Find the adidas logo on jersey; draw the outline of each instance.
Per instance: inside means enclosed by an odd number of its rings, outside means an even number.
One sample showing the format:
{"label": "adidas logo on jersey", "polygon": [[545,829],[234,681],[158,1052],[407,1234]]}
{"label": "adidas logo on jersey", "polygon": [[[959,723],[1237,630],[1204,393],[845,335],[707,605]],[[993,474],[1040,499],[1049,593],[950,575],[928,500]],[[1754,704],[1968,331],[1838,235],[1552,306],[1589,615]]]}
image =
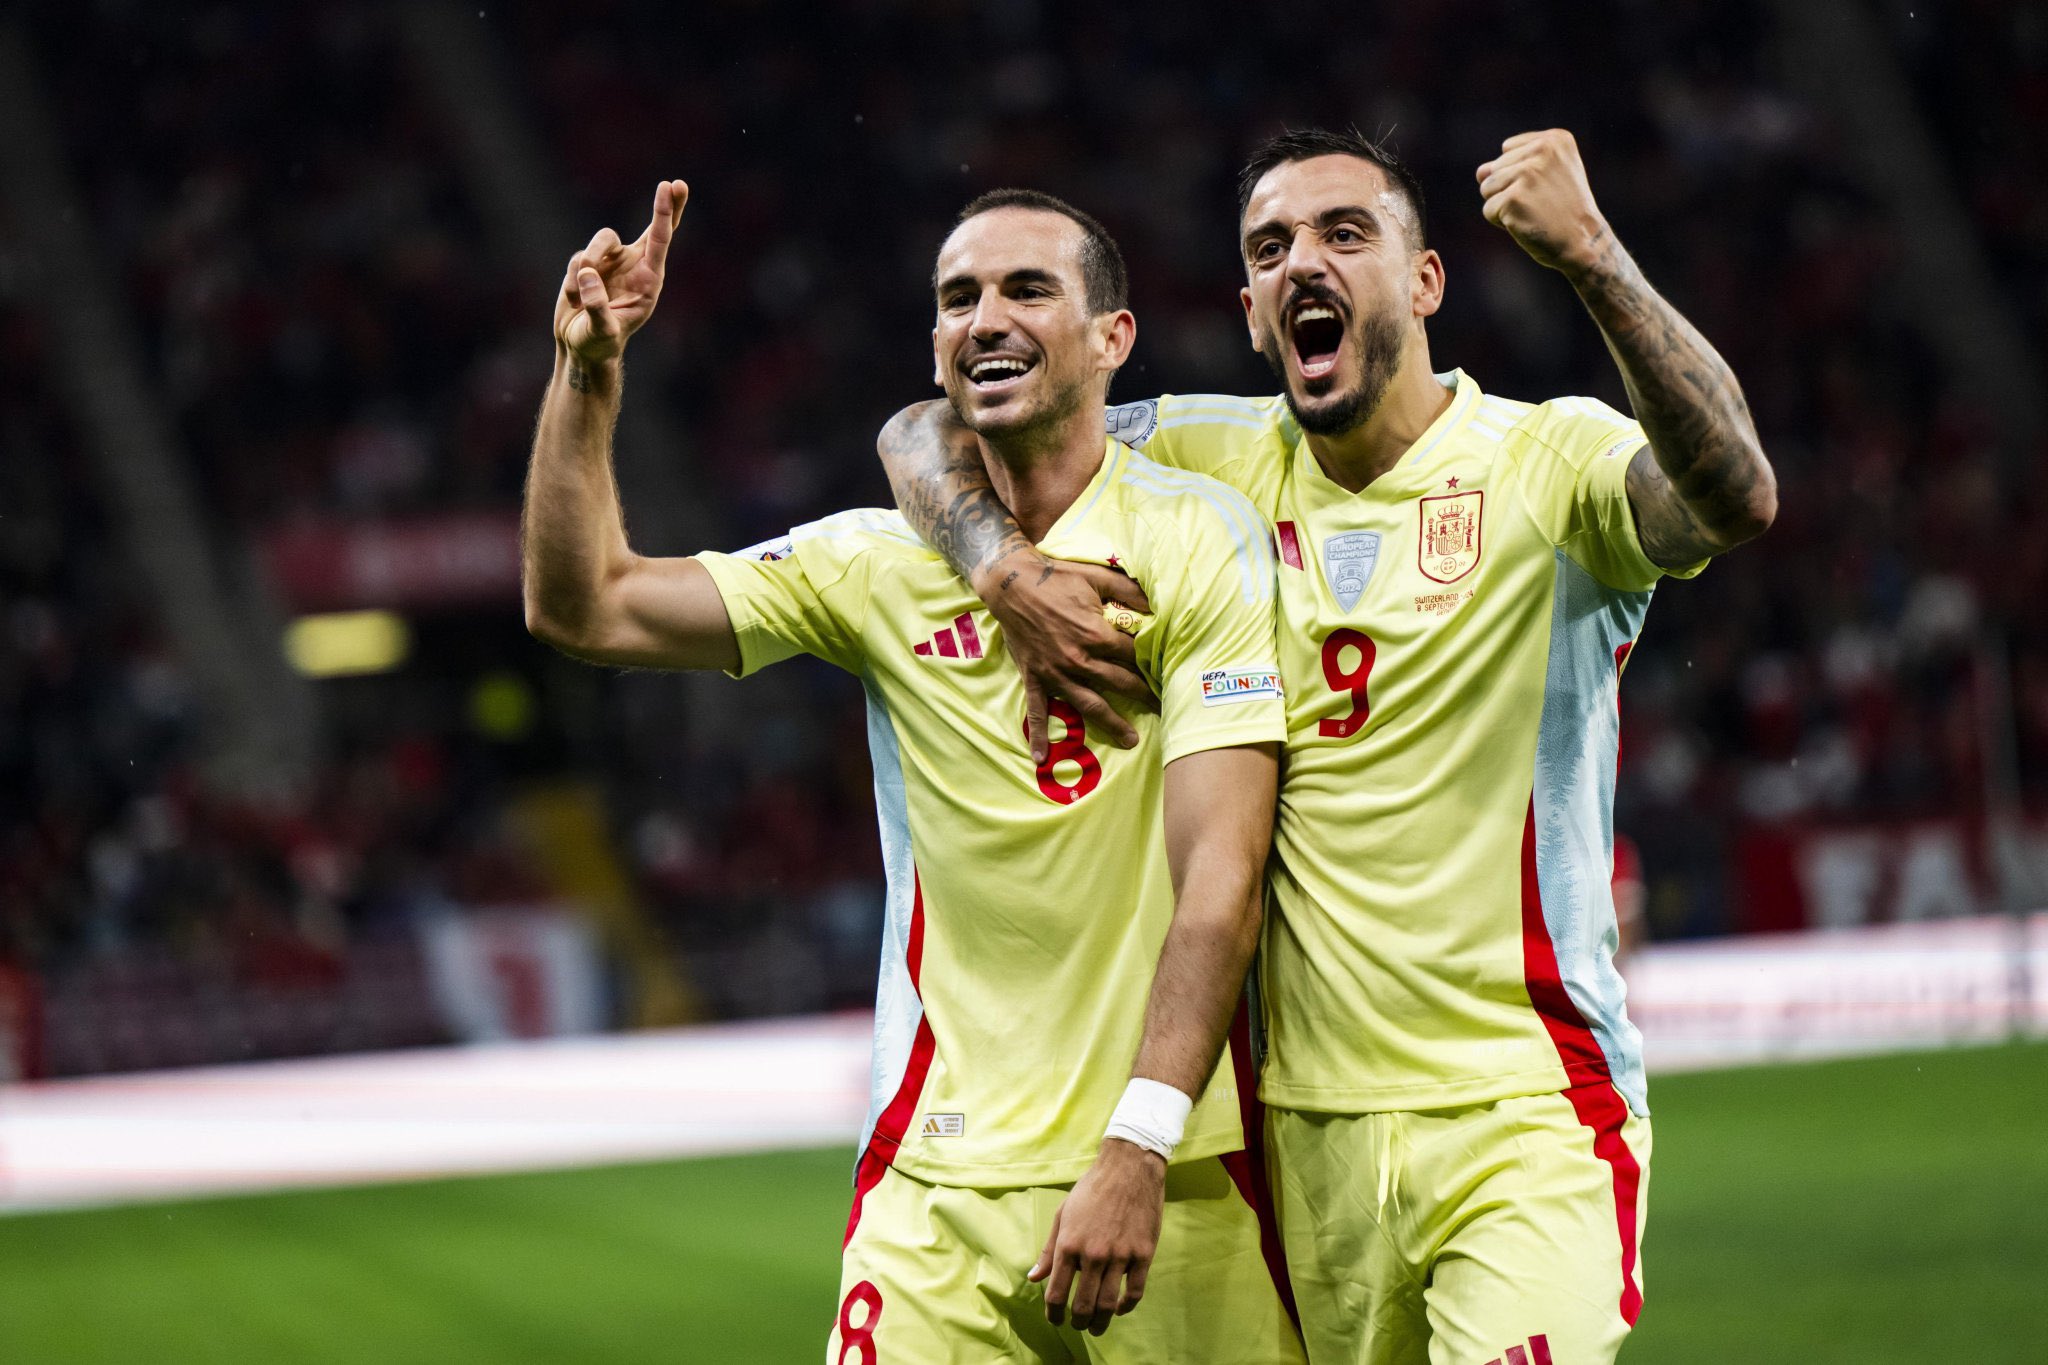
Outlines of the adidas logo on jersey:
{"label": "adidas logo on jersey", "polygon": [[974,659],[983,658],[982,644],[971,613],[961,613],[950,626],[938,630],[931,640],[916,645],[913,651],[917,656]]}
{"label": "adidas logo on jersey", "polygon": [[1490,1361],[1486,1365],[1553,1365],[1546,1334],[1537,1334],[1529,1339],[1527,1349],[1520,1345],[1508,1347],[1503,1356]]}
{"label": "adidas logo on jersey", "polygon": [[931,1113],[926,1116],[920,1129],[920,1135],[927,1137],[958,1137],[964,1135],[964,1115],[957,1113]]}

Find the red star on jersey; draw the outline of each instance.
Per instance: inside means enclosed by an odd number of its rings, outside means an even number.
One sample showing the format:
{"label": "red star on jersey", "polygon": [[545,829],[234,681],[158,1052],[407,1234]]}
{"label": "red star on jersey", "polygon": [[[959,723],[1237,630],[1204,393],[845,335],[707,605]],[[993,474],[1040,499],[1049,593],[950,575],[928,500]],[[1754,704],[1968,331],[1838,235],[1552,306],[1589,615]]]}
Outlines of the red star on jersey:
{"label": "red star on jersey", "polygon": [[1112,554],[1107,557],[1107,566],[1113,568],[1121,570],[1121,562],[1119,556]]}
{"label": "red star on jersey", "polygon": [[1447,487],[1452,490],[1458,489],[1459,480],[1456,476],[1447,480]]}

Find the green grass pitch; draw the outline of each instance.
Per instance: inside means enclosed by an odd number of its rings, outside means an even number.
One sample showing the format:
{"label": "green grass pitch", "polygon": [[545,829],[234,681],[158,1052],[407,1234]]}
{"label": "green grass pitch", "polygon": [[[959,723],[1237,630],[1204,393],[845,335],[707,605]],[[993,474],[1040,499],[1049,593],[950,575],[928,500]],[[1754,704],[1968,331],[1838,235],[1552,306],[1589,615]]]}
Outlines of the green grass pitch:
{"label": "green grass pitch", "polygon": [[[849,1154],[833,1150],[0,1218],[0,1363],[23,1365],[321,1362],[380,1365],[552,1362],[818,1362],[833,1306],[838,1242],[848,1199]],[[2048,1046],[2036,1044],[1668,1078],[1657,1083],[1646,1311],[1623,1360],[1635,1365],[1663,1362],[2048,1362]]]}

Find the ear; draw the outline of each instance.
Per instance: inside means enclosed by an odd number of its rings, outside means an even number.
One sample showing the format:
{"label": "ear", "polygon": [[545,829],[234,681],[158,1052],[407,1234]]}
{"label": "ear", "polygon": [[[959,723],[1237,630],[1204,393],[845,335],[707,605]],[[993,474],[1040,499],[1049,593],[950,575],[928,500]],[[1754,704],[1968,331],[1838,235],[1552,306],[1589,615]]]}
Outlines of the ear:
{"label": "ear", "polygon": [[1255,353],[1262,353],[1263,348],[1261,335],[1254,316],[1254,308],[1252,292],[1248,287],[1240,287],[1240,298],[1252,347]]}
{"label": "ear", "polygon": [[938,330],[935,326],[932,331],[933,361],[933,382],[938,388],[944,389],[943,372],[942,363],[939,355]]}
{"label": "ear", "polygon": [[1417,318],[1424,318],[1434,315],[1439,309],[1443,300],[1445,287],[1445,274],[1441,259],[1434,249],[1426,249],[1417,254],[1414,273],[1411,279],[1411,315]]}
{"label": "ear", "polygon": [[1134,347],[1136,332],[1135,316],[1126,308],[1096,320],[1101,330],[1102,368],[1112,373],[1123,366]]}

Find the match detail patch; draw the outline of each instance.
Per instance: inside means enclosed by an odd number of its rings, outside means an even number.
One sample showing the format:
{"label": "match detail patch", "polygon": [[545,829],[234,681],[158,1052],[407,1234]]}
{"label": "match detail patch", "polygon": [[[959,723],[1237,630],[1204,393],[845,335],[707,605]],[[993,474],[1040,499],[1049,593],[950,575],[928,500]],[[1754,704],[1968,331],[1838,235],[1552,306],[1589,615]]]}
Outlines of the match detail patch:
{"label": "match detail patch", "polygon": [[1266,665],[1204,671],[1200,676],[1202,702],[1205,707],[1235,704],[1265,698],[1281,699],[1283,692],[1280,674],[1276,668]]}
{"label": "match detail patch", "polygon": [[964,1135],[964,1115],[960,1113],[931,1113],[926,1115],[920,1129],[920,1135],[927,1137],[958,1137]]}
{"label": "match detail patch", "polygon": [[1158,423],[1157,399],[1112,406],[1105,410],[1105,427],[1108,435],[1134,448],[1142,447],[1155,431]]}

